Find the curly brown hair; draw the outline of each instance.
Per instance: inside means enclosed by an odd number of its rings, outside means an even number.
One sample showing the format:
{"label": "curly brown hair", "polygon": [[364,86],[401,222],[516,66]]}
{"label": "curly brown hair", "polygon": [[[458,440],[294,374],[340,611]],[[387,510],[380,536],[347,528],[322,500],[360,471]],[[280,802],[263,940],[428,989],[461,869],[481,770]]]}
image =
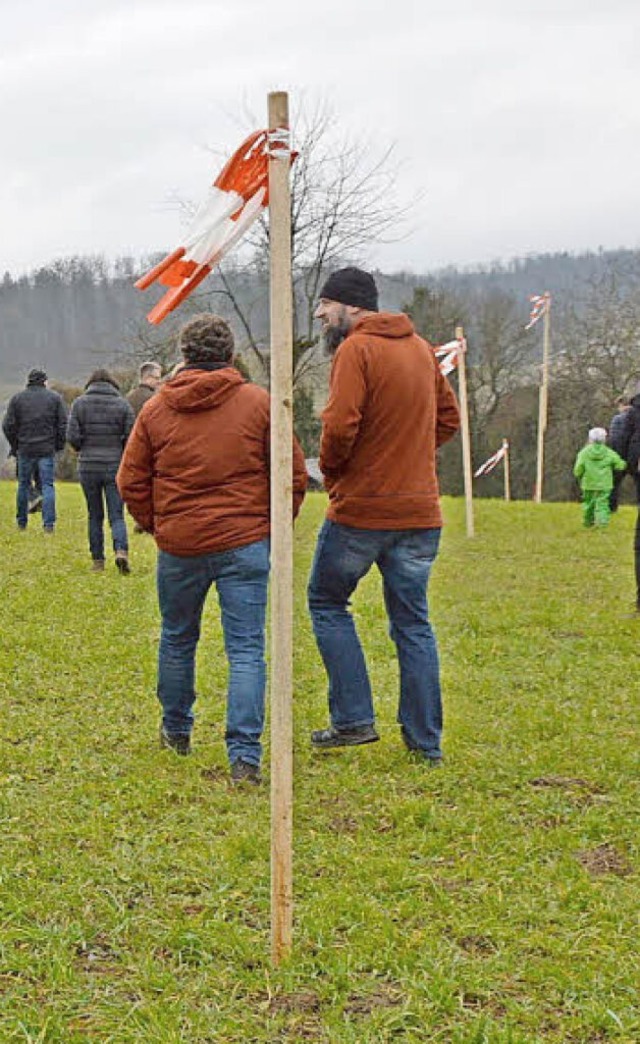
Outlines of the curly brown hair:
{"label": "curly brown hair", "polygon": [[209,313],[201,313],[188,321],[181,329],[178,336],[178,345],[187,364],[195,365],[199,363],[224,362],[232,360],[234,351],[234,335],[229,325],[222,317]]}

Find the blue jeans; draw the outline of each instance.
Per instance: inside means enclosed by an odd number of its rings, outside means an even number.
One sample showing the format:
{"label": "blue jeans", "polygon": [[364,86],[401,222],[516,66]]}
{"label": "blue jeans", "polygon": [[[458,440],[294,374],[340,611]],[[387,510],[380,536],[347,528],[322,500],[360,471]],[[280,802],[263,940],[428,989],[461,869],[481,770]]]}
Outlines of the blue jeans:
{"label": "blue jeans", "polygon": [[263,730],[266,675],[265,660],[265,624],[269,567],[269,540],[264,540],[227,551],[180,558],[160,550],[158,558],[157,580],[162,629],[159,650],[157,694],[163,710],[163,727],[169,733],[190,734],[193,724],[195,657],[204,605],[211,585],[215,583],[219,600],[226,653],[229,667],[225,740],[231,765],[239,759],[259,765],[262,751],[260,740]]}
{"label": "blue jeans", "polygon": [[332,724],[338,729],[373,724],[374,714],[370,684],[363,652],[349,608],[351,594],[375,562],[383,578],[385,604],[390,626],[389,633],[397,648],[400,671],[400,696],[397,720],[403,728],[407,744],[434,758],[441,754],[442,713],[438,653],[434,634],[428,619],[427,588],[431,568],[436,557],[440,538],[440,529],[417,529],[400,531],[363,530],[325,520],[320,532],[308,590],[308,600],[315,636],[329,679],[329,707]]}
{"label": "blue jeans", "polygon": [[56,520],[54,478],[55,470],[55,456],[34,458],[18,453],[17,462],[18,487],[17,492],[17,523],[20,528],[25,528],[28,520],[29,497],[33,473],[37,470],[42,489],[42,522],[45,529],[54,528]]}
{"label": "blue jeans", "polygon": [[105,465],[99,470],[86,470],[81,468],[79,474],[80,481],[87,505],[88,513],[88,535],[91,557],[95,560],[104,560],[104,506],[105,500],[112,537],[114,551],[128,551],[128,540],[122,501],[115,482],[118,466],[114,465]]}

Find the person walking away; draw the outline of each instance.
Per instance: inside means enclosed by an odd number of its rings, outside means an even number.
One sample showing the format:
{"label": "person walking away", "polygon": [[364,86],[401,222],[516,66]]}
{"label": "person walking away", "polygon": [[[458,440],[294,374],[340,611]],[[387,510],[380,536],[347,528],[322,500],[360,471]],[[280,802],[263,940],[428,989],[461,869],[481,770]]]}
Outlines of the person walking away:
{"label": "person walking away", "polygon": [[400,666],[400,693],[397,719],[405,746],[433,767],[441,764],[442,711],[439,664],[435,637],[428,617],[427,586],[439,543],[442,522],[436,468],[436,450],[459,430],[459,411],[453,390],[441,373],[432,345],[417,335],[407,315],[378,312],[378,291],[372,276],[356,267],[334,271],[322,288],[315,316],[321,321],[327,350],[333,354],[328,402],[322,416],[320,466],[330,499],[326,520],[321,528],[308,588],[308,602],[315,636],[328,675],[330,726],[312,733],[311,744],[318,749],[357,745],[378,740],[368,670],[348,604],[360,581],[375,563],[383,578],[385,606]]}
{"label": "person walking away", "polygon": [[[234,341],[230,325],[214,314],[198,314],[181,329],[178,342],[184,358],[184,367],[163,385],[138,416],[119,469],[118,486],[129,511],[144,530],[153,533],[158,547],[157,587],[162,624],[158,658],[157,694],[162,710],[160,745],[182,755],[190,754],[196,694],[194,688],[195,660],[204,606],[212,585],[217,589],[226,654],[229,666],[225,739],[233,783],[259,783],[265,694],[265,621],[269,567],[270,501],[269,463],[270,453],[269,395],[264,389],[246,381],[233,365]],[[293,516],[297,516],[307,483],[303,452],[294,439],[293,454]]]}
{"label": "person walking away", "polygon": [[[607,445],[625,459],[627,455],[630,401],[626,396],[621,396],[616,401],[617,412],[611,419],[607,440]],[[626,468],[624,472],[618,470],[613,473],[613,486],[609,500],[610,512],[615,513],[618,508],[620,487],[627,473]]]}
{"label": "person walking away", "polygon": [[32,369],[28,376],[26,388],[11,398],[3,422],[3,431],[10,446],[10,451],[17,457],[17,479],[16,521],[19,530],[23,531],[27,528],[32,477],[37,471],[42,493],[42,520],[44,533],[54,534],[56,521],[55,470],[55,455],[64,448],[67,422],[67,412],[62,396],[47,387],[47,373],[41,369]]}
{"label": "person walking away", "polygon": [[583,525],[587,528],[594,526],[605,528],[609,522],[610,512],[610,496],[614,481],[613,477],[614,471],[622,472],[626,471],[626,461],[606,444],[607,431],[601,427],[594,427],[589,432],[587,445],[580,450],[575,461],[573,472],[581,487],[583,500]]}
{"label": "person walking away", "polygon": [[120,393],[118,384],[106,369],[97,369],[87,380],[85,393],[75,400],[72,405],[67,430],[67,440],[79,455],[79,476],[88,511],[88,535],[93,572],[103,572],[105,568],[104,529],[105,503],[112,537],[116,568],[123,575],[129,575],[128,538],[122,502],[116,483],[116,476],[124,448],[134,423],[133,409]]}
{"label": "person walking away", "polygon": [[[142,408],[153,396],[162,382],[162,368],[157,362],[149,361],[141,365],[139,371],[139,384],[127,396],[127,400],[130,404],[136,417]],[[134,523],[134,533],[140,534],[144,531],[138,524]]]}
{"label": "person walking away", "polygon": [[640,469],[640,381],[636,386],[634,395],[631,399],[625,426],[627,443],[625,452],[628,472],[633,478],[636,485],[636,500],[638,508],[634,538],[634,555],[636,586],[636,609],[640,613]]}
{"label": "person walking away", "polygon": [[139,371],[139,383],[126,397],[133,410],[135,416],[137,416],[142,408],[153,396],[162,382],[162,370],[161,365],[153,361],[148,361],[141,365]]}

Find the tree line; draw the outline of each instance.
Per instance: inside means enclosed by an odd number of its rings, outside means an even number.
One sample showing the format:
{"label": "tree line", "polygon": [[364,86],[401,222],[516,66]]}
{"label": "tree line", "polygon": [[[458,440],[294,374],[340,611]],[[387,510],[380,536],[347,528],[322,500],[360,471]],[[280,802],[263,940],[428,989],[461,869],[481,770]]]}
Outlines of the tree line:
{"label": "tree line", "polygon": [[[469,346],[468,375],[473,458],[478,464],[508,438],[511,445],[512,495],[531,498],[535,475],[537,399],[542,351],[540,326],[525,332],[529,294],[552,293],[552,353],[545,473],[545,498],[566,499],[576,495],[570,464],[592,425],[608,426],[617,396],[633,391],[640,372],[640,251],[602,251],[542,254],[470,268],[450,268],[426,274],[376,272],[382,309],[408,311],[420,333],[436,344],[452,340],[456,326],[463,325]],[[118,258],[111,264],[101,256],[63,258],[16,279],[7,272],[0,283],[0,385],[4,393],[20,386],[32,365],[42,366],[72,393],[98,364],[117,369],[125,386],[134,379],[137,364],[151,358],[168,369],[176,360],[175,338],[178,327],[195,311],[214,311],[229,321],[235,332],[239,358],[253,380],[269,384],[268,213],[263,214],[238,252],[216,269],[184,305],[157,329],[144,319],[162,292],[157,286],[142,295],[132,286],[138,276],[160,258]],[[326,392],[329,368],[312,315],[322,282],[331,270],[348,263],[367,267],[366,256],[380,239],[410,231],[411,209],[395,197],[395,172],[390,151],[378,153],[359,142],[337,139],[333,115],[322,108],[299,112],[294,136],[300,154],[292,169],[292,263],[294,290],[294,401],[296,426],[307,456],[317,455],[320,426],[318,417]],[[456,443],[442,450],[441,471],[443,491],[456,494],[463,490],[459,447]],[[495,473],[477,483],[478,495],[498,495],[500,479]],[[195,207],[183,200],[182,208],[187,216]]]}

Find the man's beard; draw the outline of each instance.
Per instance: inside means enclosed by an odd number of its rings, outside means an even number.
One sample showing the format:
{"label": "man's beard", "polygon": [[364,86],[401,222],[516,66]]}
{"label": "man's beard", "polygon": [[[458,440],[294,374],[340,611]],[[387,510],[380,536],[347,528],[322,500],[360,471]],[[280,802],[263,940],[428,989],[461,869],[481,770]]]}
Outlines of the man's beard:
{"label": "man's beard", "polygon": [[348,335],[350,331],[350,326],[346,320],[341,318],[338,323],[330,325],[324,328],[323,333],[323,345],[325,354],[332,358],[342,342]]}

